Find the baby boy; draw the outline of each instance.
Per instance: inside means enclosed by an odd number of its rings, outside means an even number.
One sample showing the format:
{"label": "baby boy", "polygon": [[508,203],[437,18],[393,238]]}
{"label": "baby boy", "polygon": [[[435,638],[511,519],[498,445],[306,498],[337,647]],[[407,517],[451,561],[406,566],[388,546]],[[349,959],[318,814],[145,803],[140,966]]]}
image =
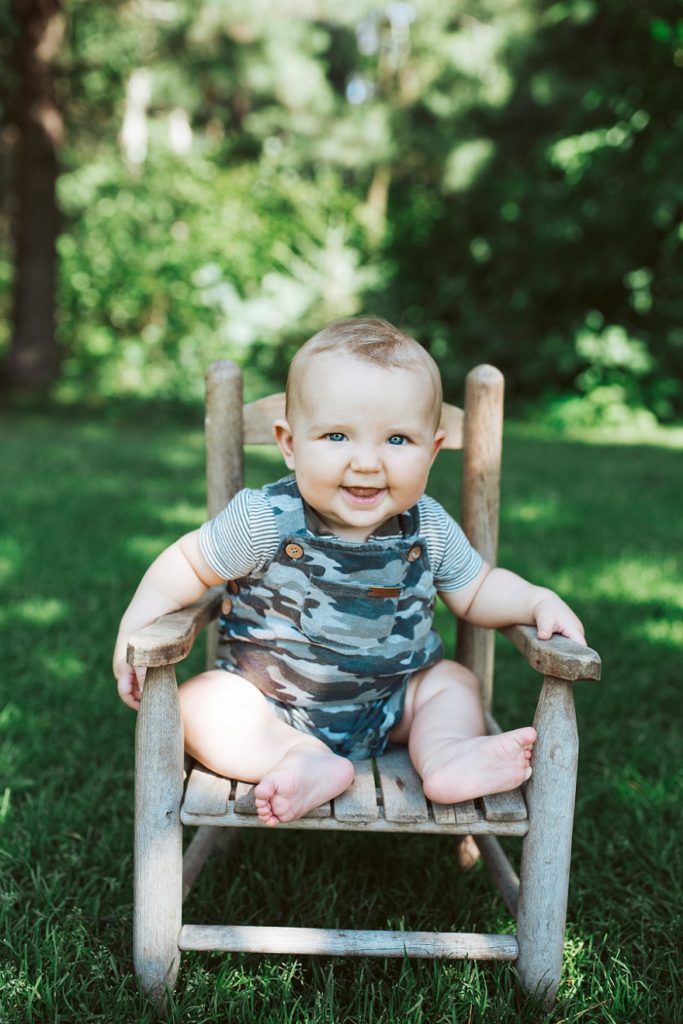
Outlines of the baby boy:
{"label": "baby boy", "polygon": [[406,745],[429,800],[446,804],[515,788],[531,775],[531,753],[536,734],[531,726],[487,737],[477,679],[464,666],[445,658],[432,622],[436,593],[456,617],[492,629],[516,623],[535,625],[540,639],[558,633],[585,644],[581,621],[556,594],[504,569],[487,566],[443,507],[424,494],[430,468],[446,436],[440,427],[441,381],[435,362],[417,342],[378,317],[360,317],[333,323],[305,343],[292,361],[287,384],[286,419],[274,422],[274,438],[292,474],[262,489],[240,491],[219,515],[169,546],[149,567],[122,619],[114,655],[114,671],[122,701],[137,709],[144,679],[125,663],[127,637],[162,615],[196,601],[207,587],[226,582],[217,667],[183,682],[180,695],[186,750],[218,774],[254,783],[258,815],[267,826],[293,820],[344,791],[354,779],[353,759],[380,755],[388,743]]}

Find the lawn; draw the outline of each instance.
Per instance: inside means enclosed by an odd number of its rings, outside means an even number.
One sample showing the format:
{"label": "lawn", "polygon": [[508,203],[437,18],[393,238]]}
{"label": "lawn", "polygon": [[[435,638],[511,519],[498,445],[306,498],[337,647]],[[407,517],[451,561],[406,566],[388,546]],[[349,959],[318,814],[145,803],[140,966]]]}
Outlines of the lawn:
{"label": "lawn", "polygon": [[[604,657],[603,681],[576,685],[581,754],[564,976],[558,1004],[549,1014],[518,998],[511,966],[470,963],[370,961],[186,954],[168,1019],[186,1022],[416,1024],[420,1022],[675,1022],[681,1020],[681,760],[680,682],[683,647],[681,568],[681,453],[674,443],[625,443],[596,439],[562,439],[512,427],[506,439],[500,562],[567,595],[586,623],[589,641]],[[163,545],[200,522],[203,514],[203,442],[200,411],[81,410],[3,412],[0,567],[3,650],[0,770],[2,957],[0,964],[0,1023],[155,1022],[157,1014],[137,991],[131,966],[133,715],[117,700],[109,664],[118,619],[142,571]],[[187,920],[366,928],[508,931],[514,927],[481,867],[459,873],[448,838],[397,838],[248,831],[239,851],[211,861],[187,903]],[[495,712],[505,727],[530,721],[539,680],[500,641]],[[458,457],[448,453],[435,468],[431,494],[452,498]],[[252,452],[248,462],[249,482],[259,484],[279,471],[271,456]],[[514,860],[519,846],[506,845]]]}

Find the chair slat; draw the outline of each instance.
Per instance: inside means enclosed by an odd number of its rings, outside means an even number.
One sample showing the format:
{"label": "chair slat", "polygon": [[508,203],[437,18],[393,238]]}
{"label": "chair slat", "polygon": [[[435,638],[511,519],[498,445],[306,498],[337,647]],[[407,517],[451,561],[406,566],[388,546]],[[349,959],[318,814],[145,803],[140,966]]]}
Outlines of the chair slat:
{"label": "chair slat", "polygon": [[[254,792],[254,787],[252,784],[239,781],[236,784],[234,810],[236,815],[240,815],[255,816],[257,813]],[[331,803],[329,802],[314,808],[305,815],[306,818],[329,818],[332,812]]]}
{"label": "chair slat", "polygon": [[386,821],[403,823],[410,822],[423,822],[429,819],[428,809],[421,782],[410,761],[407,750],[396,750],[385,754],[377,760]]}
{"label": "chair slat", "polygon": [[439,824],[451,824],[466,825],[481,821],[483,818],[482,812],[478,810],[473,801],[464,801],[454,805],[432,804],[432,810],[435,822]]}
{"label": "chair slat", "polygon": [[[529,827],[523,798],[517,791],[453,805],[429,804],[424,797],[421,784],[409,760],[407,751],[401,749],[385,755],[377,761],[382,793],[377,792],[371,761],[356,762],[356,779],[351,789],[334,800],[334,810],[330,803],[314,809],[302,819],[281,827],[398,832],[406,831],[463,834],[471,830],[473,834],[524,835]],[[261,826],[256,811],[252,784],[233,782],[209,771],[201,765],[195,765],[189,775],[180,817],[185,824]]]}
{"label": "chair slat", "polygon": [[228,812],[231,789],[230,781],[212,772],[200,765],[195,765],[189,776],[184,799],[184,809],[191,814],[196,814],[222,816]]}
{"label": "chair slat", "polygon": [[463,444],[464,412],[458,407],[445,403],[442,405],[442,412],[440,425],[446,432],[446,436],[442,448],[450,450],[462,450]]}
{"label": "chair slat", "polygon": [[[484,797],[481,800],[484,810],[486,821],[512,821],[525,820],[527,816],[527,810],[524,798],[520,790],[516,789],[505,793],[496,794]],[[490,735],[498,735],[503,731],[501,727],[489,712],[486,712],[487,729]]]}
{"label": "chair slat", "polygon": [[272,425],[276,419],[285,418],[285,393],[282,392],[265,397],[243,406],[243,417],[244,443],[257,445],[274,444],[274,439]]}
{"label": "chair slat", "polygon": [[246,782],[237,781],[235,785],[235,793],[234,810],[236,814],[257,815],[254,793],[254,785]]}
{"label": "chair slat", "polygon": [[377,794],[372,762],[367,760],[355,762],[355,778],[350,788],[334,800],[334,816],[338,821],[349,822],[370,822],[376,820],[379,816],[379,808],[377,802]]}
{"label": "chair slat", "polygon": [[518,821],[525,820],[527,816],[526,805],[520,789],[515,789],[507,792],[489,795],[481,798],[486,821]]}

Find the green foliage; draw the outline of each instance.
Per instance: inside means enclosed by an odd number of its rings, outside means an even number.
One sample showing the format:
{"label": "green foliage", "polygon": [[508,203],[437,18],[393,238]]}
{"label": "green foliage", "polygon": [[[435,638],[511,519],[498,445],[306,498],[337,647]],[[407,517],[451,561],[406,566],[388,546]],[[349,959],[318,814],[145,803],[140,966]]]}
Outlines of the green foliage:
{"label": "green foliage", "polygon": [[[648,9],[635,5],[559,4],[534,4],[535,25],[507,35],[498,54],[510,78],[510,91],[502,104],[476,99],[462,119],[437,122],[435,131],[456,130],[456,150],[446,163],[445,187],[434,189],[435,167],[425,161],[395,184],[390,252],[397,268],[392,310],[412,302],[413,318],[426,338],[457,339],[457,358],[445,370],[453,381],[482,354],[505,370],[512,392],[533,397],[544,391],[589,393],[618,382],[606,379],[604,359],[580,343],[586,321],[597,320],[639,340],[648,356],[648,368],[626,361],[620,369],[623,402],[647,407],[662,418],[681,410],[681,337],[674,309],[682,265],[679,211],[683,124],[674,98],[679,85],[683,50],[677,38],[675,4],[665,4],[672,29],[666,41]],[[413,225],[428,216],[425,232],[416,237]]]}
{"label": "green foliage", "polygon": [[[362,266],[346,226],[349,203],[334,174],[320,174],[312,182],[293,172],[279,176],[266,166],[222,167],[212,152],[190,163],[167,152],[149,160],[137,178],[110,160],[76,169],[61,180],[62,205],[72,219],[72,228],[61,237],[61,335],[68,350],[60,389],[63,395],[80,393],[84,387],[103,395],[127,394],[195,397],[201,389],[204,369],[213,358],[232,357],[244,363],[251,346],[261,342],[265,348],[315,329],[319,322],[358,311],[358,292],[378,275],[371,265]],[[169,182],[162,195],[158,190],[159,179]]]}
{"label": "green foliage", "polygon": [[[683,414],[682,245],[683,116],[679,111],[683,24],[676,0],[651,5],[587,0],[476,0],[464,11],[456,2],[377,5],[364,0],[289,13],[267,0],[246,7],[237,1],[98,5],[66,0],[67,43],[62,52],[59,90],[69,129],[60,194],[66,217],[61,243],[60,336],[66,355],[60,391],[66,395],[127,393],[185,396],[195,393],[196,369],[217,355],[235,356],[275,384],[292,347],[332,317],[370,310],[386,315],[417,335],[440,361],[449,398],[460,394],[463,374],[479,360],[494,362],[506,373],[510,401],[555,403],[557,422],[628,419],[636,409],[665,420]],[[131,80],[142,71],[151,91],[143,119],[149,135],[146,158],[131,165],[119,139]],[[0,310],[9,316],[10,266],[0,258]],[[174,117],[187,134],[180,151],[170,136]]]}

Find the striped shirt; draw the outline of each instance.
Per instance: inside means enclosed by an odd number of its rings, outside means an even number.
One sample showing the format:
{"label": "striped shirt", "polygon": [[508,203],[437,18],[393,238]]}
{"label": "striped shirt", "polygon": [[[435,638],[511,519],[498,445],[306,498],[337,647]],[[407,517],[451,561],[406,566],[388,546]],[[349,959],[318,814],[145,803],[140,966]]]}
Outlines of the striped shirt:
{"label": "striped shirt", "polygon": [[[272,508],[260,490],[242,489],[220,513],[201,527],[199,539],[200,548],[210,567],[225,580],[244,578],[265,568],[276,555],[279,545],[278,533]],[[425,495],[418,502],[420,533],[424,536],[436,590],[445,592],[458,590],[470,583],[479,573],[484,560],[470,544],[461,528],[437,501]]]}

